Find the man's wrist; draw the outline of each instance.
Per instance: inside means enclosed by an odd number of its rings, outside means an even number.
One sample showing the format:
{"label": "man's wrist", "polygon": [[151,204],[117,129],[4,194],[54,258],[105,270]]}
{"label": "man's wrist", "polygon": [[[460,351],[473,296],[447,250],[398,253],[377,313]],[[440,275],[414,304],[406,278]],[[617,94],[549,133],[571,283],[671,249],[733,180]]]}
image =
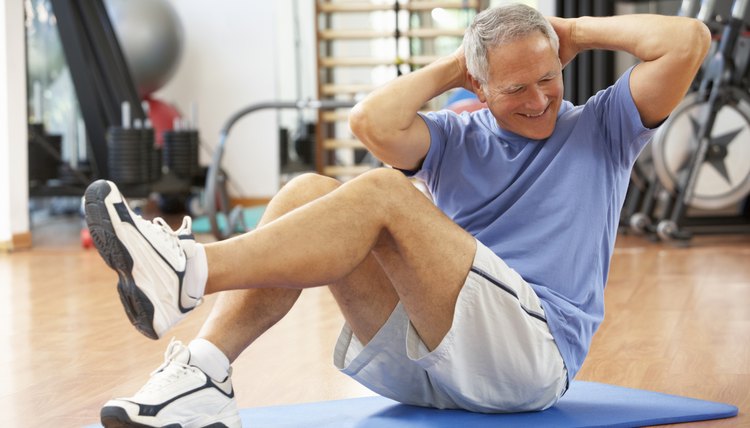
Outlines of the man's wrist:
{"label": "man's wrist", "polygon": [[457,55],[453,54],[438,59],[423,69],[427,73],[430,69],[432,74],[431,78],[439,87],[440,94],[451,89],[464,86],[467,72],[465,65]]}
{"label": "man's wrist", "polygon": [[459,58],[459,55],[452,55],[455,68],[457,75],[452,86],[457,87],[464,87],[467,73],[466,63]]}
{"label": "man's wrist", "polygon": [[570,26],[569,37],[571,41],[571,43],[574,47],[578,48],[578,44],[577,25],[577,19],[572,19],[571,25]]}
{"label": "man's wrist", "polygon": [[570,36],[572,44],[577,52],[588,50],[593,48],[592,41],[586,31],[587,25],[591,24],[591,17],[579,17],[572,20],[571,27]]}

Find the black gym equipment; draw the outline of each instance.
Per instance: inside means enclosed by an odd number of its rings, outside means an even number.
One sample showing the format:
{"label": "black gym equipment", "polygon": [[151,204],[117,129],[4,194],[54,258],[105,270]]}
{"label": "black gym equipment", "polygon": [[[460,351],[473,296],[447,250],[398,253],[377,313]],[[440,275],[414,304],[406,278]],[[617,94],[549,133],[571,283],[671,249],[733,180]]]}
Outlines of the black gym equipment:
{"label": "black gym equipment", "polygon": [[[694,83],[693,89],[656,133],[651,143],[651,150],[642,155],[633,171],[629,192],[623,211],[623,222],[629,224],[631,231],[646,233],[666,241],[688,241],[695,233],[750,233],[750,214],[748,210],[748,196],[750,189],[750,42],[746,20],[748,0],[735,0],[731,5],[731,16],[727,18],[716,15],[716,0],[703,0],[697,8],[697,1],[684,0],[680,9],[680,14],[698,13],[718,39]],[[715,215],[688,215],[688,209],[701,212]],[[719,215],[721,210],[734,210],[735,215]]]}
{"label": "black gym equipment", "polygon": [[[226,121],[220,132],[219,142],[215,149],[212,160],[207,172],[205,191],[204,209],[209,219],[212,233],[217,240],[227,239],[238,226],[245,230],[250,229],[243,226],[242,207],[238,206],[230,210],[229,196],[227,190],[227,177],[221,168],[221,164],[229,134],[233,126],[242,118],[257,111],[269,109],[294,109],[298,110],[311,109],[316,110],[323,109],[352,108],[356,102],[345,100],[299,100],[297,101],[273,101],[256,103],[239,110]],[[224,216],[227,224],[226,230],[219,227],[219,216]]]}
{"label": "black gym equipment", "polygon": [[106,178],[110,177],[106,135],[109,127],[119,125],[121,116],[121,103],[129,102],[133,119],[140,119],[143,123],[147,119],[142,107],[128,67],[104,4],[102,0],[51,0],[58,26],[62,46],[70,70],[90,144],[93,178]]}
{"label": "black gym equipment", "polygon": [[[184,211],[195,187],[204,185],[205,174],[198,164],[198,132],[194,129],[176,129],[162,134],[165,140],[163,149],[155,145],[155,132],[151,125],[147,102],[141,102],[135,82],[103,0],[50,0],[57,22],[61,43],[71,74],[76,94],[86,128],[89,147],[90,172],[75,174],[76,186],[55,187],[54,192],[78,196],[93,179],[102,178],[115,181],[123,192],[133,197],[143,198],[157,192],[160,209],[169,213]],[[155,82],[139,82],[153,87]],[[42,195],[37,189],[34,194]]]}
{"label": "black gym equipment", "polygon": [[200,142],[198,130],[190,128],[179,128],[174,130],[164,131],[163,136],[162,163],[163,177],[153,186],[153,190],[159,194],[158,202],[161,211],[165,213],[177,213],[186,211],[192,215],[198,214],[192,206],[193,200],[200,193],[193,191],[195,187],[202,186],[205,182],[205,169],[200,167],[199,160],[199,152]]}

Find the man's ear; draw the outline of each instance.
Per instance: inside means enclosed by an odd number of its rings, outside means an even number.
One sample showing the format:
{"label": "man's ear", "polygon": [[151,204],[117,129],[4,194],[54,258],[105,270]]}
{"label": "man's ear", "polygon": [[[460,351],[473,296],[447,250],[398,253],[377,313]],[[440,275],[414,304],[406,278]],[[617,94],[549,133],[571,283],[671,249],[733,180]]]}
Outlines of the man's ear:
{"label": "man's ear", "polygon": [[485,103],[486,103],[486,95],[483,90],[482,86],[478,80],[474,78],[474,76],[470,74],[468,74],[469,79],[471,84],[472,91],[476,94],[479,99],[480,102]]}

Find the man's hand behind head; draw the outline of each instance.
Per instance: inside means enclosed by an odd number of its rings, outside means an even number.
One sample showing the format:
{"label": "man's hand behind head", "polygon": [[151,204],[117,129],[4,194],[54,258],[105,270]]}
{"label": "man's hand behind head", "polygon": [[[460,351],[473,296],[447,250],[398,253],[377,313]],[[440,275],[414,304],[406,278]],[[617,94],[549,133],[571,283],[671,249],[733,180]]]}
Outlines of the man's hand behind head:
{"label": "man's hand behind head", "polygon": [[574,35],[575,31],[575,18],[567,19],[556,17],[547,17],[558,36],[560,45],[558,53],[563,69],[581,50],[580,47],[576,44]]}
{"label": "man's hand behind head", "polygon": [[472,88],[471,80],[471,76],[469,74],[466,63],[466,60],[463,43],[452,55],[458,66],[461,70],[462,75],[464,76],[464,80],[460,86],[470,91],[474,92]]}

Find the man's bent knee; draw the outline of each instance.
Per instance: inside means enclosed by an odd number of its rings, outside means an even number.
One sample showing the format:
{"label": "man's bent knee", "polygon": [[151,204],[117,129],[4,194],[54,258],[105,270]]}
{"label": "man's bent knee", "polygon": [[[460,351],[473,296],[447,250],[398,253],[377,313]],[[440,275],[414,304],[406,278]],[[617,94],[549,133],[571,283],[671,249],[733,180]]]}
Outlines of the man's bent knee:
{"label": "man's bent knee", "polygon": [[274,196],[268,206],[261,222],[262,225],[283,215],[297,208],[324,196],[339,187],[341,183],[335,179],[311,173],[307,173],[296,177],[283,186],[276,196]]}
{"label": "man's bent knee", "polygon": [[364,173],[354,180],[361,186],[366,187],[362,193],[378,200],[391,199],[400,204],[406,198],[410,198],[421,195],[414,183],[401,172],[397,170],[389,168],[377,168]]}
{"label": "man's bent knee", "polygon": [[342,184],[338,180],[313,173],[306,173],[292,179],[285,185],[274,199],[282,197],[284,201],[291,202],[295,208],[310,202],[323,196],[337,189]]}
{"label": "man's bent knee", "polygon": [[315,194],[327,194],[339,187],[341,182],[333,178],[313,173],[306,173],[298,176],[289,181],[283,188],[285,190],[301,191],[306,193]]}
{"label": "man's bent knee", "polygon": [[369,182],[379,188],[384,189],[392,188],[395,184],[396,186],[405,185],[411,185],[411,183],[407,177],[401,172],[397,170],[383,167],[384,168],[377,168],[366,172],[359,177],[360,180]]}

